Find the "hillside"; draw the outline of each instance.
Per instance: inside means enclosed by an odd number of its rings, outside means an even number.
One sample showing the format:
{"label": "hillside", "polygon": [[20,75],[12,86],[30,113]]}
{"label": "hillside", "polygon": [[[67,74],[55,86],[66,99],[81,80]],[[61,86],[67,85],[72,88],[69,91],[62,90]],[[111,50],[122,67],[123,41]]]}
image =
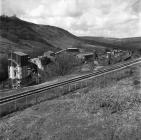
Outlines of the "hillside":
{"label": "hillside", "polygon": [[53,51],[57,51],[61,49],[72,47],[78,47],[87,49],[87,50],[95,48],[96,49],[105,49],[105,47],[125,49],[141,49],[141,37],[135,38],[129,38],[121,39],[113,38],[93,37],[78,37],[74,35],[63,29],[54,26],[44,25],[35,24],[25,21],[22,20],[16,17],[14,17],[0,16],[0,53],[6,53],[12,49],[13,50],[23,51],[23,52],[31,54],[34,56],[40,55],[41,54],[45,51],[51,50]]}
{"label": "hillside", "polygon": [[136,50],[141,50],[141,37],[125,38],[114,38],[98,37],[80,37],[86,42],[93,45],[93,44],[95,45],[99,45],[107,47],[116,48],[118,48],[122,50],[133,50],[138,49]]}
{"label": "hillside", "polygon": [[1,16],[0,19],[0,49],[0,53],[2,53],[6,52],[11,49],[14,50],[19,50],[23,51],[27,53],[32,52],[36,50],[37,52],[43,50],[41,51],[50,50],[55,51],[69,47],[75,47],[76,45],[81,43],[77,37],[66,31],[60,28],[52,26],[44,25],[39,25],[27,22],[19,19],[20,18],[15,17],[11,17]]}

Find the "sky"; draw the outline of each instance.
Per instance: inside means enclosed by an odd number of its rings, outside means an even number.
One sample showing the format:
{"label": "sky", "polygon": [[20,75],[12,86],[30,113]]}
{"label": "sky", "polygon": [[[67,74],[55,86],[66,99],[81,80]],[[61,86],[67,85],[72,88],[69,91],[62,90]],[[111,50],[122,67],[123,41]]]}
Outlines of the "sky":
{"label": "sky", "polygon": [[120,37],[118,38],[141,36],[141,0],[0,0],[0,14],[5,14],[10,16],[15,15],[20,18],[24,20],[39,24],[51,25],[63,28],[78,36],[93,36],[116,37]]}

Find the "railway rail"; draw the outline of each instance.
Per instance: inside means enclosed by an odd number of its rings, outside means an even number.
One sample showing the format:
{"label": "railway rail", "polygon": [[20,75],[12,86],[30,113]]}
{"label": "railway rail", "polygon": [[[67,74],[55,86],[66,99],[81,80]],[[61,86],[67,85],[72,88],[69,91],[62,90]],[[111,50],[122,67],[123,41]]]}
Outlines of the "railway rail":
{"label": "railway rail", "polygon": [[11,101],[17,100],[17,99],[25,97],[31,95],[43,92],[44,91],[48,91],[46,90],[52,89],[57,87],[62,86],[73,83],[85,80],[91,78],[93,78],[101,76],[105,74],[106,74],[116,71],[126,68],[130,66],[134,66],[133,65],[141,63],[141,58],[138,58],[138,59],[127,61],[129,62],[124,62],[120,64],[116,64],[112,66],[110,66],[104,69],[99,70],[95,72],[87,74],[73,78],[60,82],[58,82],[44,86],[36,89],[32,89],[27,91],[21,92],[17,94],[12,95],[4,97],[0,99],[0,105],[6,103],[10,102]]}

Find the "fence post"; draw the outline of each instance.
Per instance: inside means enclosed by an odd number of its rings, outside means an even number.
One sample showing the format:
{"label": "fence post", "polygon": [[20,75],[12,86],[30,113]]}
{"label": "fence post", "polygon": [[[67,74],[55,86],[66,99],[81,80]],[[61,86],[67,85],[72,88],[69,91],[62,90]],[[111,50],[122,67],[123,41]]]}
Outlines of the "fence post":
{"label": "fence post", "polygon": [[27,103],[27,95],[26,98],[26,106],[28,106]]}
{"label": "fence post", "polygon": [[104,77],[103,81],[104,79],[103,83],[103,87],[106,87],[106,76],[105,73],[103,77]]}
{"label": "fence post", "polygon": [[97,76],[96,78],[96,82],[95,80],[97,88],[100,88],[99,80]]}
{"label": "fence post", "polygon": [[16,99],[15,102],[15,111],[17,108]]}

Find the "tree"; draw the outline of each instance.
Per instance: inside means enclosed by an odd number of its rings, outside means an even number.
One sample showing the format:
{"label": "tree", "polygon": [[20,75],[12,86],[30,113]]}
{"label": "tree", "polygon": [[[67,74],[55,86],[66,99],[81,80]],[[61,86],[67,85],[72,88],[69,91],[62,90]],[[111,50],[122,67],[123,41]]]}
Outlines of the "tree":
{"label": "tree", "polygon": [[66,74],[73,69],[73,67],[77,65],[77,60],[75,56],[67,54],[65,54],[58,56],[56,59],[56,64],[55,62],[56,68],[56,72],[57,74],[62,76]]}

